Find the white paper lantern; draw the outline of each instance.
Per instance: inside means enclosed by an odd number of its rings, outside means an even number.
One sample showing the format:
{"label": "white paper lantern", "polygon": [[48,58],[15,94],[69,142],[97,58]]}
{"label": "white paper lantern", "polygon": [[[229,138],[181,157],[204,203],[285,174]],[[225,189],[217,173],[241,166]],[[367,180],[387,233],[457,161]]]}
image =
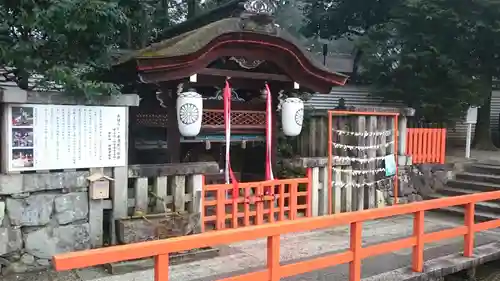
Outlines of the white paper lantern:
{"label": "white paper lantern", "polygon": [[193,90],[188,91],[179,94],[176,102],[177,116],[179,130],[181,135],[185,137],[195,137],[200,133],[202,121],[203,107],[203,101],[202,96]]}
{"label": "white paper lantern", "polygon": [[296,136],[300,134],[302,127],[303,122],[304,104],[302,100],[298,98],[286,98],[282,105],[282,125],[284,134],[288,136]]}

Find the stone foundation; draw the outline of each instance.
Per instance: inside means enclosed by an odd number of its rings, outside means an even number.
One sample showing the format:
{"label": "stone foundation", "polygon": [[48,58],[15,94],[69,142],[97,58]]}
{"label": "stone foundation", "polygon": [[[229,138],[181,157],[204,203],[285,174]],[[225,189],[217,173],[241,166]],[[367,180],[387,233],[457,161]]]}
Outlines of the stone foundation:
{"label": "stone foundation", "polygon": [[[409,203],[423,200],[429,195],[434,193],[441,189],[446,185],[447,181],[453,179],[453,167],[446,164],[418,164],[418,165],[399,167],[399,178],[398,201],[400,203]],[[394,202],[394,198],[393,189],[389,189],[388,196],[389,194],[388,203],[391,206]]]}
{"label": "stone foundation", "polygon": [[86,177],[90,174],[86,172],[65,172],[62,173],[0,175],[0,270],[1,274],[17,273],[44,269],[51,266],[50,258],[55,254],[77,250],[90,249],[90,234],[88,220],[89,207]]}

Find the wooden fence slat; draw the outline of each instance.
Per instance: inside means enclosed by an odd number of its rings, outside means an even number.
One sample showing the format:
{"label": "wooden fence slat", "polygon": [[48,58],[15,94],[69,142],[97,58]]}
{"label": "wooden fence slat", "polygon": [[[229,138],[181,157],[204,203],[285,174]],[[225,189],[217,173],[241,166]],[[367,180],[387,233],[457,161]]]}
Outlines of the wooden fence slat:
{"label": "wooden fence slat", "polygon": [[148,178],[140,177],[142,178],[136,178],[135,181],[134,191],[135,195],[135,203],[134,212],[136,213],[140,213],[144,215],[147,213],[148,209]]}
{"label": "wooden fence slat", "polygon": [[[365,204],[365,189],[363,184],[365,183],[365,175],[361,174],[361,175],[356,176],[356,183],[361,185],[357,187],[356,193],[357,191],[357,198],[356,209],[359,211],[365,208],[364,202]],[[366,132],[366,116],[357,116],[357,132]],[[363,146],[367,143],[364,136],[358,136],[357,146]],[[357,152],[357,158],[361,158],[361,159],[365,158],[366,151],[359,149]],[[365,164],[361,163],[357,163],[356,170],[365,169]],[[353,152],[356,153],[356,151]]]}
{"label": "wooden fence slat", "polygon": [[446,163],[445,162],[446,154],[445,149],[446,151],[446,136],[447,132],[445,127],[444,129],[441,129],[441,134],[440,134],[442,139],[441,140],[440,149],[441,147],[440,159],[439,163],[442,164]]}
{"label": "wooden fence slat", "polygon": [[[91,192],[88,193],[89,211],[88,216],[89,222],[90,242],[92,248],[99,248],[103,246],[103,226],[104,216],[103,199],[94,200],[90,196]],[[103,169],[99,168],[90,169],[90,174],[99,173],[103,173]]]}
{"label": "wooden fence slat", "polygon": [[114,246],[116,243],[116,234],[115,236],[116,229],[115,224],[116,220],[125,218],[128,214],[128,169],[125,165],[124,167],[117,167],[113,168],[113,175],[114,181],[111,182],[112,213],[111,221],[109,227],[111,238],[111,242]]}
{"label": "wooden fence slat", "polygon": [[353,185],[352,187],[353,182],[352,169],[350,166],[345,169],[346,172],[344,173],[345,185],[344,190],[345,188],[345,210],[346,212],[350,212],[354,210],[352,202],[353,202]]}
{"label": "wooden fence slat", "polygon": [[[373,173],[368,174],[368,183],[371,184],[367,187],[368,191],[368,207],[371,209],[376,206],[375,189],[374,183],[377,176]],[[377,116],[369,116],[368,132],[377,132]],[[368,142],[370,146],[377,146],[377,136],[369,136]],[[368,149],[368,159],[373,158],[372,159],[376,157],[376,148]],[[375,170],[377,166],[375,160],[370,161],[366,167],[370,170]]]}
{"label": "wooden fence slat", "polygon": [[[334,214],[337,214],[341,212],[342,194],[342,188],[341,183],[343,183],[342,180],[342,174],[343,174],[341,170],[333,170],[333,179],[334,177],[333,188],[334,192],[333,193],[333,201],[332,199],[333,204],[332,209],[334,210]],[[335,168],[340,169],[340,165]]]}
{"label": "wooden fence slat", "polygon": [[167,202],[167,187],[168,179],[165,175],[165,177],[156,177],[153,184],[153,191],[154,193],[157,198],[155,198],[155,211],[158,212],[167,212],[166,206]]}
{"label": "wooden fence slat", "polygon": [[[392,139],[392,135],[386,136],[385,135],[380,138],[380,149],[377,150],[377,156],[381,157],[386,156],[387,152],[387,147],[385,146],[387,143],[387,138]],[[381,116],[378,123],[379,131],[384,132],[387,130],[387,121],[392,117]],[[381,201],[379,200],[384,200],[388,197],[388,193],[386,189],[384,188],[382,192],[383,198],[376,198],[377,202]],[[377,163],[377,167],[382,167],[383,161],[384,160],[378,160]],[[377,206],[381,205],[377,203]],[[408,150],[408,145],[407,148]],[[381,193],[376,193],[379,194]]]}
{"label": "wooden fence slat", "polygon": [[186,185],[185,176],[174,176],[172,183],[172,188],[174,204],[174,210],[172,211],[178,212],[185,211],[185,195]]}

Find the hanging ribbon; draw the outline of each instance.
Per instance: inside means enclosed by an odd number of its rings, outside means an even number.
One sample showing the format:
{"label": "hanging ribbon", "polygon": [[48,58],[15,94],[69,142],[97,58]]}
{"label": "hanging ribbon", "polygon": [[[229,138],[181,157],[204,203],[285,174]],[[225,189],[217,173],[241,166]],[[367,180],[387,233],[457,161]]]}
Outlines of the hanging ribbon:
{"label": "hanging ribbon", "polygon": [[265,84],[266,92],[266,170],[265,172],[266,180],[273,180],[274,178],[272,168],[271,150],[272,148],[272,105],[271,94],[270,89],[267,83]]}
{"label": "hanging ribbon", "polygon": [[231,167],[230,160],[230,150],[231,128],[231,89],[229,84],[226,79],[225,87],[223,95],[224,105],[224,117],[226,142],[225,165],[225,178],[226,184],[233,183],[233,191],[232,193],[233,201],[237,200],[239,194],[238,189],[238,183],[235,177]]}

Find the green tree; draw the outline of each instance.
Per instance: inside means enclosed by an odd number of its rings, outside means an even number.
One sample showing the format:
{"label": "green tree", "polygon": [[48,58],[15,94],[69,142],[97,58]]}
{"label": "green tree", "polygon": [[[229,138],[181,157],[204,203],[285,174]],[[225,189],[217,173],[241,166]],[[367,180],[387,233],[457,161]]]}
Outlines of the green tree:
{"label": "green tree", "polygon": [[[119,85],[103,82],[98,74],[110,68],[115,58],[125,49],[136,49],[144,47],[154,41],[161,32],[184,19],[187,11],[185,2],[162,0],[47,0],[2,0],[0,4],[0,65],[7,80],[17,83],[22,89],[51,89],[57,87],[69,94],[90,97],[120,93]],[[42,79],[32,79],[37,77]]]}
{"label": "green tree", "polygon": [[361,64],[363,77],[373,85],[374,92],[385,98],[402,100],[414,107],[430,121],[450,121],[462,116],[469,103],[481,105],[475,136],[475,147],[485,149],[494,149],[489,128],[492,78],[499,76],[500,40],[500,2],[492,0],[466,1],[462,0],[386,0],[362,2],[358,0],[346,1],[342,0],[322,1],[309,0],[305,10],[308,19],[303,32],[328,38],[344,36],[359,40],[359,51],[362,55]]}
{"label": "green tree", "polygon": [[[107,94],[115,94],[119,92],[116,85],[96,81],[90,78],[95,70],[109,67],[112,57],[112,53],[116,48],[117,30],[121,30],[127,19],[117,2],[111,1],[85,0],[73,0],[45,1],[33,0],[11,1],[5,0],[0,2],[0,64],[5,70],[5,78],[16,83],[23,89],[53,87],[54,83],[61,86],[65,91],[79,95],[92,96]],[[44,77],[33,86],[28,81],[37,75]]]}

